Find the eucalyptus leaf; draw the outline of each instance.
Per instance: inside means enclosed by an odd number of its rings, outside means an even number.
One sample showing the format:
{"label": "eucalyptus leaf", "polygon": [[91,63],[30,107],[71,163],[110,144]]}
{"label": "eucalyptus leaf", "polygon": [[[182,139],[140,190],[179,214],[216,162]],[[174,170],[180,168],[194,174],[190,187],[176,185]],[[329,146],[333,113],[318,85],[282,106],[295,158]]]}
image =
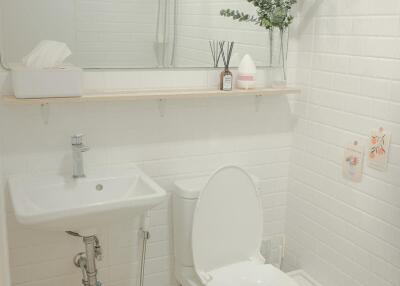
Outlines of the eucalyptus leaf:
{"label": "eucalyptus leaf", "polygon": [[276,28],[283,30],[287,28],[291,24],[293,20],[293,16],[289,14],[290,11],[295,3],[297,3],[297,0],[245,0],[257,8],[256,9],[257,15],[252,15],[246,14],[238,10],[224,9],[220,10],[220,15],[225,17],[229,17],[236,21],[243,22],[251,22],[256,24],[269,30]]}

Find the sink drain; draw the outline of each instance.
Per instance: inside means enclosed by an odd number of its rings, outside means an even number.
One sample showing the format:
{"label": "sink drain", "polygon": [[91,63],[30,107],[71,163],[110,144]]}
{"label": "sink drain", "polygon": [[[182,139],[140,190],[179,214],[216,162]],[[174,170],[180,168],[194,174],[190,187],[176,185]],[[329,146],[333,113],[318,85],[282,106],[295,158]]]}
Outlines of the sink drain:
{"label": "sink drain", "polygon": [[97,186],[96,184],[96,190],[98,191],[102,191],[103,189],[103,185],[102,184],[98,184]]}

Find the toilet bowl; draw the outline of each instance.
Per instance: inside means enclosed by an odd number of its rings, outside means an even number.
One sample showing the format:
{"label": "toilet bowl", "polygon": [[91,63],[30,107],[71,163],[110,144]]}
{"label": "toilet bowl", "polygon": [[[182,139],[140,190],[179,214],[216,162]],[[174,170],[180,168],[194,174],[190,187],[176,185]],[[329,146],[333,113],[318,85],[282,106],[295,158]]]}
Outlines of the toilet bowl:
{"label": "toilet bowl", "polygon": [[262,231],[263,219],[261,201],[255,179],[238,166],[227,166],[218,170],[209,178],[197,178],[175,182],[176,189],[173,198],[174,245],[175,263],[175,277],[182,286],[199,286],[203,285],[214,286],[299,286],[294,280],[280,270],[269,264],[264,264],[264,260],[259,251],[262,240]]}

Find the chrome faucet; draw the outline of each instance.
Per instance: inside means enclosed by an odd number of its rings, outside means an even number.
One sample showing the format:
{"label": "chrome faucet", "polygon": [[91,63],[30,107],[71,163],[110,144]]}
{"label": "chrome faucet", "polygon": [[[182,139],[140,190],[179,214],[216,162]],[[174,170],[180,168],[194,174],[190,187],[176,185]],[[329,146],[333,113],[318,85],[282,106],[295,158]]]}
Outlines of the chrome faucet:
{"label": "chrome faucet", "polygon": [[84,135],[82,134],[76,134],[78,135],[73,135],[71,138],[72,149],[73,167],[73,178],[80,178],[85,177],[82,153],[88,151],[89,147],[83,144],[82,141]]}

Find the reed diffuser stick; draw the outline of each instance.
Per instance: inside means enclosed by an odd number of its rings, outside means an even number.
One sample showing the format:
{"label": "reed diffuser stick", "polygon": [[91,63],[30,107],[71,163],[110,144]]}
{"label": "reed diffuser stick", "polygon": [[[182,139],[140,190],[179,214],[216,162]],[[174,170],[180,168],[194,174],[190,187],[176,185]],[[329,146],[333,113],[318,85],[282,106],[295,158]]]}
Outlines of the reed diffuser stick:
{"label": "reed diffuser stick", "polygon": [[227,65],[229,69],[229,66],[232,54],[234,43],[235,42],[231,42],[229,46],[229,42],[228,44],[229,50],[227,60]]}
{"label": "reed diffuser stick", "polygon": [[229,68],[231,58],[234,44],[234,42],[227,42],[226,53],[225,50],[225,42],[220,42],[220,50],[221,52],[224,65],[225,68]]}
{"label": "reed diffuser stick", "polygon": [[212,56],[213,62],[213,67],[216,68],[218,67],[220,58],[221,57],[220,42],[221,41],[217,41],[213,40],[215,41],[209,41],[209,44]]}

